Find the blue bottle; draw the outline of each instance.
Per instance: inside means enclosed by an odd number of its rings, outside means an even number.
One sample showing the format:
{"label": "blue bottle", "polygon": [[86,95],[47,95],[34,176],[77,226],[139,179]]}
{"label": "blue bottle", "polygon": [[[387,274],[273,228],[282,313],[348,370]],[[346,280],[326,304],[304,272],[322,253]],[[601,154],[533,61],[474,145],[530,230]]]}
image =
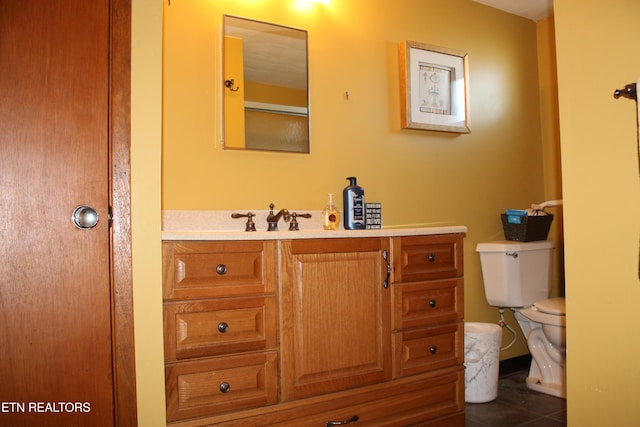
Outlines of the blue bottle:
{"label": "blue bottle", "polygon": [[351,230],[366,229],[365,201],[364,198],[364,189],[357,185],[356,177],[345,178],[350,181],[350,185],[346,187],[343,191],[344,217],[344,229]]}

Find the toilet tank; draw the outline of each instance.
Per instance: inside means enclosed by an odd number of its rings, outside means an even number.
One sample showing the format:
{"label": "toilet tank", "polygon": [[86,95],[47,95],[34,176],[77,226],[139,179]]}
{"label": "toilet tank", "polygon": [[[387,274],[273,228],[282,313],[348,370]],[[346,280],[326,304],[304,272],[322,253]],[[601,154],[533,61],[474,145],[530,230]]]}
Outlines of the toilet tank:
{"label": "toilet tank", "polygon": [[485,295],[489,305],[500,307],[524,307],[549,297],[551,289],[551,276],[552,252],[555,247],[554,242],[546,240],[531,242],[501,241],[484,243],[478,243],[476,250],[480,256]]}

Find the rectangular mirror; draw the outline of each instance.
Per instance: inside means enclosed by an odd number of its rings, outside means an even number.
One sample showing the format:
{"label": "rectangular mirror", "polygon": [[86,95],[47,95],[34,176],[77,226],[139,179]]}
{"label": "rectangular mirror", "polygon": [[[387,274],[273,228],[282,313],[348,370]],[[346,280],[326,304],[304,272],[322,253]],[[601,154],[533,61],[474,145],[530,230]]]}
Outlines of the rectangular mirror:
{"label": "rectangular mirror", "polygon": [[307,41],[307,31],[268,23],[225,15],[224,20],[223,70],[224,74],[224,147],[230,149],[280,151],[308,153],[310,148],[309,137],[309,107]]}

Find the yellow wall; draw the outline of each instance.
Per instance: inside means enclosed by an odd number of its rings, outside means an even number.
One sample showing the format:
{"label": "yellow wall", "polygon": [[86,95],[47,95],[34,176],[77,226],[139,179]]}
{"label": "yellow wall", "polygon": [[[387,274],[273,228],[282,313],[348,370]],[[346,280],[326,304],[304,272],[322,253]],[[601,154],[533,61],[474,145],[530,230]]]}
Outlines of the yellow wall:
{"label": "yellow wall", "polygon": [[[485,303],[476,242],[503,239],[499,215],[505,208],[524,208],[547,199],[543,174],[535,23],[467,0],[436,1],[410,0],[377,3],[373,8],[368,0],[333,0],[327,5],[315,4],[306,11],[294,8],[302,1],[262,0],[226,1],[196,0],[165,3],[163,154],[162,209],[222,209],[263,210],[272,202],[281,207],[322,210],[329,192],[339,194],[347,184],[346,176],[357,176],[369,200],[382,202],[384,225],[464,224],[470,229],[465,241],[466,313],[467,320],[497,322],[499,313]],[[225,13],[309,30],[311,154],[307,155],[223,150],[221,146],[220,26]],[[398,42],[407,39],[469,52],[470,121],[471,134],[463,135],[400,129]],[[503,358],[526,353],[526,345],[522,339]]]}
{"label": "yellow wall", "polygon": [[250,101],[286,105],[302,107],[307,107],[308,97],[306,92],[308,91],[280,86],[268,85],[250,81],[246,81],[247,91],[246,99]]}
{"label": "yellow wall", "polygon": [[161,274],[161,187],[161,117],[162,93],[161,89],[162,69],[162,7],[157,0],[133,0],[132,5],[132,59],[131,63],[132,81],[131,106],[131,203],[134,317],[137,401],[139,427],[157,427],[165,425],[164,370],[164,349],[163,344]]}
{"label": "yellow wall", "polygon": [[226,58],[224,62],[224,71],[225,89],[228,76],[236,76],[233,79],[234,86],[226,89],[228,94],[224,98],[224,113],[226,118],[225,137],[225,146],[228,148],[245,148],[245,119],[244,106],[246,83],[244,80],[243,67],[243,46],[242,39],[236,37],[226,36],[224,38],[223,51],[226,52]]}
{"label": "yellow wall", "polygon": [[[537,30],[538,80],[540,99],[540,115],[542,152],[543,156],[542,161],[544,181],[544,200],[562,200],[561,160],[560,155],[560,141],[558,117],[558,99],[554,21],[553,16],[536,23]],[[554,218],[548,238],[556,242],[556,247],[554,255],[552,293],[551,297],[564,296],[564,279],[563,206],[548,208],[549,213],[554,214]]]}
{"label": "yellow wall", "polygon": [[[364,0],[331,0],[330,4],[301,9],[302,0],[198,0],[180,1],[134,0],[132,70],[132,190],[134,286],[138,401],[140,426],[157,426],[164,424],[164,408],[160,244],[160,190],[162,194],[162,209],[266,209],[269,203],[294,209],[322,210],[328,191],[339,194],[347,182],[344,177],[355,175],[366,190],[367,200],[383,202],[384,225],[465,224],[469,229],[465,242],[465,314],[468,321],[496,322],[499,314],[485,302],[476,242],[502,239],[499,213],[506,208],[521,207],[556,196],[543,175],[549,174],[543,164],[549,145],[540,110],[535,23],[467,0],[401,0],[372,4]],[[220,23],[225,13],[308,29],[311,99],[311,155],[222,150],[220,146],[222,98]],[[470,64],[470,135],[400,130],[398,42],[412,40],[469,52]],[[523,339],[501,357],[508,358],[527,352]],[[161,33],[164,21],[164,48]]]}
{"label": "yellow wall", "polygon": [[612,2],[573,0],[555,0],[555,6],[563,192],[564,198],[565,257],[567,310],[568,421],[570,426],[614,426],[628,427],[640,425],[640,411],[637,388],[640,383],[640,336],[637,317],[640,288],[638,277],[638,237],[640,233],[640,185],[638,177],[638,139],[636,123],[636,104],[628,99],[613,99],[613,90],[640,78],[640,56],[638,52],[640,4],[637,0],[616,0]]}

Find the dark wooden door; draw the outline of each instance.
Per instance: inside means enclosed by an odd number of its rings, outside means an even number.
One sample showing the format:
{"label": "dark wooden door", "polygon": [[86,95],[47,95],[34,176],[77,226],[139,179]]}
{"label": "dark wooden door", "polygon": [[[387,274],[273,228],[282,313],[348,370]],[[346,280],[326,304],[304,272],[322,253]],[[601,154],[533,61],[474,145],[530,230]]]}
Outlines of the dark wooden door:
{"label": "dark wooden door", "polygon": [[[114,395],[110,274],[110,233],[108,221],[109,189],[109,1],[31,0],[1,0],[0,8],[0,425],[114,426]],[[73,209],[80,205],[89,205],[97,211],[100,220],[94,228],[78,229],[71,222]]]}

